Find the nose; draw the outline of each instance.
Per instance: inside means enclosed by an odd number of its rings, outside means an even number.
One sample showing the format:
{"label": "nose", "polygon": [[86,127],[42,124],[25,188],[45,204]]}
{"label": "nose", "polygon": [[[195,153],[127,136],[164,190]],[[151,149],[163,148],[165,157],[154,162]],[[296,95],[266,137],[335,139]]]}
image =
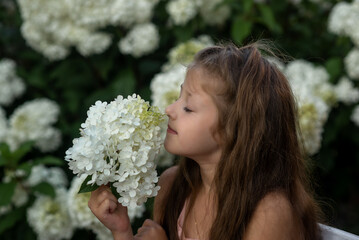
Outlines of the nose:
{"label": "nose", "polygon": [[177,102],[175,102],[171,104],[166,107],[165,112],[168,117],[173,120],[173,118],[174,120],[176,115],[175,112],[175,103]]}

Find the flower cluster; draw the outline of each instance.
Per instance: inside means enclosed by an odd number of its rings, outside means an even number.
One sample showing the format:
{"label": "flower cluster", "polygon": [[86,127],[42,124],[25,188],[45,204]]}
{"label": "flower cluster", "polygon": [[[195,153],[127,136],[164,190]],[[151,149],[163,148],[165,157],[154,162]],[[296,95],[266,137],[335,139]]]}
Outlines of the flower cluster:
{"label": "flower cluster", "polygon": [[133,27],[131,31],[129,32],[125,38],[121,39],[118,45],[121,52],[125,54],[130,54],[135,57],[140,57],[147,54],[152,52],[158,47],[159,41],[159,35],[157,29],[155,25],[151,23],[143,23],[145,24],[140,24]]}
{"label": "flower cluster", "polygon": [[9,59],[2,59],[0,62],[0,105],[2,105],[6,106],[12,103],[14,99],[18,97],[24,92],[25,88],[25,86],[21,78],[20,78],[16,75],[15,68],[15,62]]}
{"label": "flower cluster", "polygon": [[301,130],[301,134],[303,138],[304,146],[307,153],[311,155],[317,152],[321,145],[321,139],[324,125],[327,120],[331,105],[336,101],[336,97],[334,87],[329,82],[329,75],[323,67],[315,66],[311,63],[303,60],[295,60],[287,65],[284,70],[284,72],[290,83],[294,94],[296,98],[299,110],[299,123]]}
{"label": "flower cluster", "polygon": [[[352,49],[345,58],[344,60],[346,71],[349,77],[356,80],[359,80],[359,47]],[[359,10],[358,13],[359,15]],[[359,35],[359,30],[358,33]],[[359,21],[359,18],[358,19]]]}
{"label": "flower cluster", "polygon": [[35,146],[43,152],[48,152],[57,149],[61,142],[61,135],[60,131],[52,126],[57,120],[60,110],[58,105],[53,101],[46,99],[35,99],[27,102],[15,109],[9,119],[9,127],[6,132],[6,142],[10,147],[13,150],[17,149],[22,143],[29,141],[34,141]]}
{"label": "flower cluster", "polygon": [[351,3],[343,1],[338,2],[333,8],[329,16],[328,23],[328,27],[329,31],[333,33],[338,35],[350,37],[356,46],[359,46],[359,28],[356,26],[359,21],[359,1],[355,0]]}
{"label": "flower cluster", "polygon": [[186,24],[198,14],[202,17],[205,22],[210,25],[221,25],[227,20],[230,15],[230,9],[228,5],[220,4],[224,2],[223,0],[206,0],[208,1],[201,0],[197,0],[193,1],[189,0],[171,0],[167,5],[167,11],[170,17],[170,20],[176,25],[182,25],[182,26]]}
{"label": "flower cluster", "polygon": [[69,167],[75,174],[91,176],[91,180],[86,183],[100,185],[110,183],[114,186],[121,197],[117,200],[124,206],[131,206],[140,205],[147,200],[148,197],[152,197],[156,195],[159,188],[154,185],[158,180],[154,159],[160,148],[163,142],[160,132],[160,125],[165,119],[164,115],[156,107],[152,107],[139,96],[133,95],[126,98],[119,96],[113,101],[109,103],[98,101],[87,112],[87,119],[81,126],[81,138],[74,139],[72,147],[67,150],[65,159],[69,162]]}
{"label": "flower cluster", "polygon": [[29,208],[27,212],[27,219],[29,224],[33,229],[37,235],[39,240],[44,240],[51,239],[55,240],[66,239],[70,239],[73,234],[74,228],[71,221],[70,216],[65,203],[68,195],[65,189],[60,188],[56,190],[56,198],[52,198],[48,196],[39,196],[35,201],[33,205]]}
{"label": "flower cluster", "polygon": [[28,44],[51,60],[56,60],[65,58],[69,53],[71,47],[74,46],[82,55],[86,56],[103,52],[108,48],[112,41],[111,36],[104,32],[98,30],[108,25],[116,26],[120,25],[126,28],[129,28],[136,24],[148,22],[152,16],[153,9],[159,0],[138,0],[134,1],[120,0],[78,0],[74,1],[60,0],[56,1],[36,0],[31,2],[24,0],[19,0],[19,4],[23,21],[21,31]]}
{"label": "flower cluster", "polygon": [[335,88],[335,91],[338,101],[340,101],[347,105],[352,104],[358,102],[359,98],[359,89],[355,88],[355,87],[352,81],[351,81],[346,77],[342,77],[339,81]]}
{"label": "flower cluster", "polygon": [[31,168],[30,174],[28,174],[23,170],[19,169],[15,171],[9,170],[6,171],[2,183],[8,183],[13,181],[17,181],[14,194],[9,205],[2,207],[2,212],[0,208],[0,215],[4,214],[10,211],[14,208],[20,207],[24,205],[28,202],[30,191],[31,188],[41,183],[45,182],[50,184],[54,188],[61,188],[65,189],[68,183],[67,178],[65,173],[62,169],[58,167],[54,167],[48,168],[41,164],[35,166]]}

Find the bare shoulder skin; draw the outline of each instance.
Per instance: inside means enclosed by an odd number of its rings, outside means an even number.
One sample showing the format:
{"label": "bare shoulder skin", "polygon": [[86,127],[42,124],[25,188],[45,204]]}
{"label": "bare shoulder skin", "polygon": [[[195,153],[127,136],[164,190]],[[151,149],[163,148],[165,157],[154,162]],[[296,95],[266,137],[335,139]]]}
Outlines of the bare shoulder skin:
{"label": "bare shoulder skin", "polygon": [[161,188],[158,193],[158,194],[155,198],[154,204],[153,217],[155,222],[159,223],[161,214],[160,214],[164,203],[163,202],[167,194],[170,190],[172,186],[172,184],[175,178],[178,168],[177,166],[173,166],[164,171],[161,175],[158,184]]}
{"label": "bare shoulder skin", "polygon": [[259,240],[263,239],[272,240],[298,240],[302,239],[297,219],[294,213],[293,207],[290,202],[284,194],[280,192],[274,192],[266,195],[259,203],[253,214],[252,218],[245,232],[244,240]]}

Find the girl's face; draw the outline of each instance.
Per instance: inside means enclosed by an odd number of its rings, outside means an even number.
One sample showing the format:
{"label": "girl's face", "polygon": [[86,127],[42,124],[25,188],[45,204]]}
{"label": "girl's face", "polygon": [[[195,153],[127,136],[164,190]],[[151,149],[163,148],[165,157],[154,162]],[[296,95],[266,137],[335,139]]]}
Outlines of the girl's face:
{"label": "girl's face", "polygon": [[213,135],[216,126],[218,121],[218,110],[210,95],[202,89],[201,82],[206,80],[203,79],[209,76],[200,68],[194,68],[189,70],[185,80],[181,87],[181,92],[178,100],[166,108],[166,113],[169,118],[167,133],[165,141],[165,147],[168,152],[179,155],[191,158],[199,163],[204,162],[218,162],[220,158],[221,152],[218,142]]}

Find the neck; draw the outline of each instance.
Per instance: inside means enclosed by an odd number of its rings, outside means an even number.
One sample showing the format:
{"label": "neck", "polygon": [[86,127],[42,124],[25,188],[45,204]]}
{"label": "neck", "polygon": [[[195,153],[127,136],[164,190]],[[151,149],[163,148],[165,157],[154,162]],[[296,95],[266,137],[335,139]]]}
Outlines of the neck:
{"label": "neck", "polygon": [[206,194],[210,193],[211,190],[213,190],[213,180],[215,175],[216,169],[217,164],[211,163],[208,163],[204,164],[200,164],[200,170],[203,187],[204,193]]}

